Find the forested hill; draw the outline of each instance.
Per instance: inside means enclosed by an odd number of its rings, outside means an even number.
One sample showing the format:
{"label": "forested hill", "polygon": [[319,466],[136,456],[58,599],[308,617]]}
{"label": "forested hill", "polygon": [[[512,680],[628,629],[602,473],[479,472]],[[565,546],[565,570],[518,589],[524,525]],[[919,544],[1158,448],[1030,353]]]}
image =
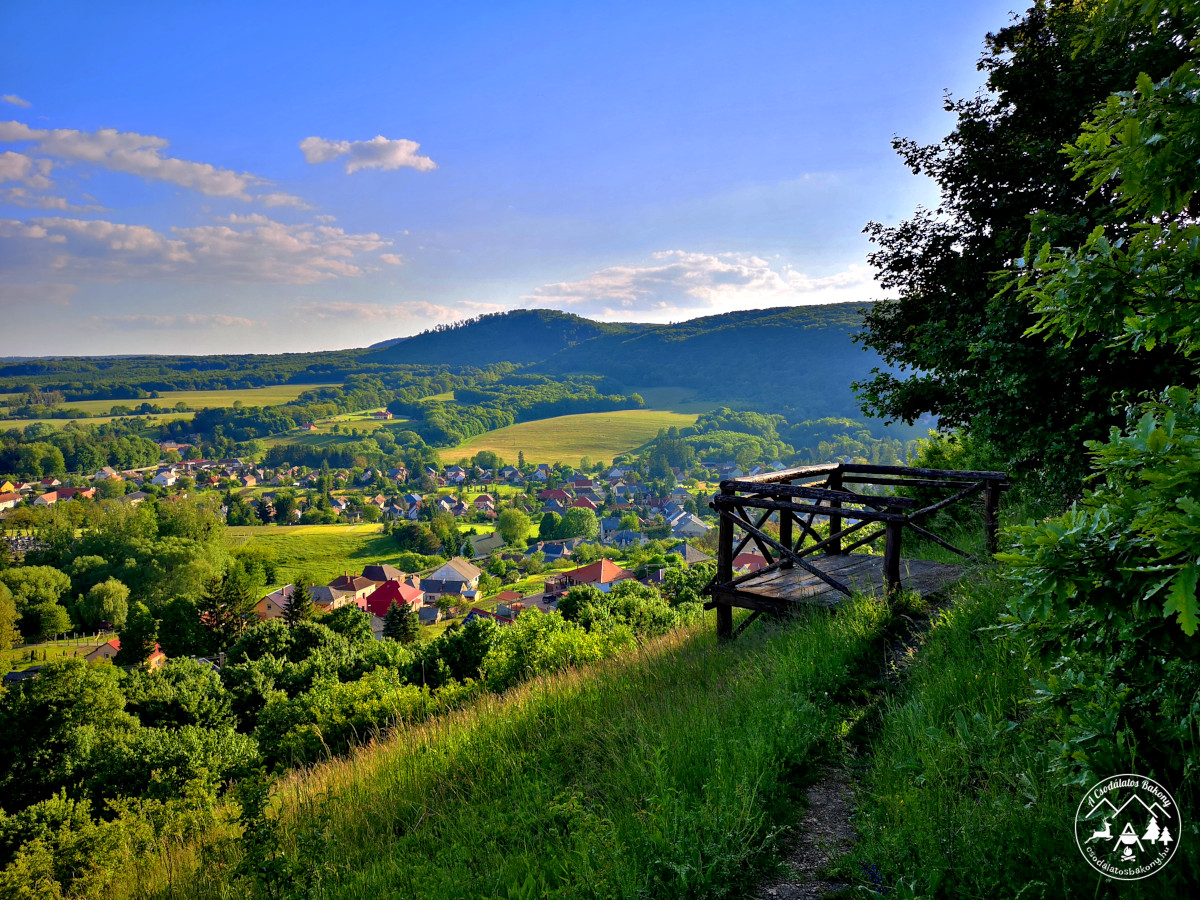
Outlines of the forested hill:
{"label": "forested hill", "polygon": [[849,385],[864,378],[873,366],[880,365],[879,357],[854,344],[852,339],[862,323],[861,304],[850,303],[736,312],[702,318],[678,324],[645,326],[640,332],[604,335],[552,356],[536,368],[555,374],[583,372],[605,375],[627,387],[646,385],[685,385],[696,390],[699,398],[728,403],[748,403],[764,410],[800,413],[801,418],[852,414],[858,410]]}
{"label": "forested hill", "polygon": [[603,323],[552,310],[538,309],[491,314],[453,325],[439,327],[399,342],[393,342],[365,358],[364,362],[387,364],[452,365],[487,365],[504,362],[523,364],[539,362],[560,351],[601,336],[625,336],[637,333],[650,326]]}

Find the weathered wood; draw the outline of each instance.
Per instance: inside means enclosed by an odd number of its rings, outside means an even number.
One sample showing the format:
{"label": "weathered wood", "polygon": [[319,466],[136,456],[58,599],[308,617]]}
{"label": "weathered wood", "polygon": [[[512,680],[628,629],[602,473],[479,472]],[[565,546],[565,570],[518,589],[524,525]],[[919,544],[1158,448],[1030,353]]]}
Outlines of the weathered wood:
{"label": "weathered wood", "polygon": [[[771,553],[769,548],[762,538],[763,534],[762,529],[771,514],[769,510],[755,523],[753,531],[747,531],[747,537],[752,539],[765,560],[769,564],[775,561],[775,556]],[[747,514],[742,503],[738,503],[734,505],[744,520],[750,522],[751,516]]]}
{"label": "weathered wood", "polygon": [[912,478],[859,476],[843,475],[842,482],[846,484],[854,483],[889,486],[927,487],[931,488],[946,487],[971,484],[971,480],[955,479],[936,480]]}
{"label": "weathered wood", "polygon": [[[795,551],[793,532],[793,526],[794,514],[790,511],[778,511],[779,522],[780,540],[783,545]],[[790,559],[784,558],[782,562],[784,568],[791,568],[795,565]]]}
{"label": "weathered wood", "polygon": [[755,610],[738,625],[732,636],[736,637],[739,635],[763,613],[763,610]]}
{"label": "weathered wood", "polygon": [[[837,534],[842,528],[842,519],[840,515],[831,513],[829,517],[829,526],[832,538],[829,542],[826,552],[830,555],[838,555],[842,554],[841,539]],[[831,493],[840,493],[843,486],[843,473],[841,469],[828,476],[828,483]],[[835,508],[835,503],[831,502],[830,507]],[[842,503],[838,502],[836,508],[840,508]]]}
{"label": "weathered wood", "polygon": [[840,469],[845,473],[891,475],[910,475],[938,480],[948,478],[974,481],[992,479],[1003,481],[1008,480],[1005,472],[926,469],[900,466],[844,463]]}
{"label": "weathered wood", "polygon": [[[739,503],[747,507],[774,510],[790,510],[800,513],[810,513],[829,517],[830,508],[782,501],[772,501],[749,498],[728,499],[718,494],[713,501],[714,506],[719,512],[722,507],[732,508]],[[906,516],[900,513],[879,512],[874,510],[866,510],[843,508],[839,513],[841,517],[874,522],[903,522]]]}
{"label": "weathered wood", "polygon": [[889,522],[885,527],[884,571],[888,592],[895,592],[901,590],[900,565],[901,559],[902,523]]}
{"label": "weathered wood", "polygon": [[966,558],[970,558],[971,554],[951,544],[937,535],[922,527],[910,522],[909,526],[914,532],[948,550]]}
{"label": "weathered wood", "polygon": [[[917,506],[917,501],[910,498],[856,493],[840,489],[820,488],[792,485],[773,485],[768,488],[733,481],[721,483],[756,498],[787,496],[802,499],[866,505],[876,508],[889,507],[899,507],[908,508]],[[831,473],[829,480],[840,479],[840,473]]]}
{"label": "weathered wood", "polygon": [[[847,594],[851,593],[848,588],[812,565],[789,549],[785,548],[773,538],[760,532],[758,536],[767,543],[777,548],[780,553],[780,559],[789,557],[801,567],[825,581],[832,587]],[[722,516],[732,519],[734,523],[746,530],[752,530],[752,525],[730,512],[725,512]]]}
{"label": "weathered wood", "polygon": [[[826,463],[788,469],[770,473],[765,473],[755,476],[742,476],[738,481],[757,484],[774,484],[793,481],[797,478],[813,475],[821,475],[839,468],[840,463]],[[728,481],[721,482],[722,489]]]}
{"label": "weathered wood", "polygon": [[998,523],[998,504],[1001,487],[999,482],[989,479],[984,494],[984,514],[985,548],[988,555],[994,555],[998,549],[997,541]]}
{"label": "weathered wood", "polygon": [[948,506],[982,489],[988,483],[985,481],[978,481],[948,497],[931,505],[912,512],[908,517],[911,522]]}
{"label": "weathered wood", "polygon": [[[731,554],[731,559],[735,559],[752,539],[752,534],[746,533],[733,550]],[[772,511],[766,511],[760,517],[755,527],[761,529],[762,527],[772,514]],[[735,502],[734,506],[741,511],[744,517],[749,519],[741,505]],[[769,562],[770,556],[766,554]]]}

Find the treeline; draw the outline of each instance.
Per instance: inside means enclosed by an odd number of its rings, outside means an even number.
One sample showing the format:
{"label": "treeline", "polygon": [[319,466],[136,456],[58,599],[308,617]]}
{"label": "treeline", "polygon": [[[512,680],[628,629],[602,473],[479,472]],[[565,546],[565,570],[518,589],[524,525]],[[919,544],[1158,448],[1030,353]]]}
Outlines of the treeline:
{"label": "treeline", "polygon": [[132,424],[116,421],[102,425],[85,426],[72,422],[60,431],[41,423],[32,423],[22,430],[12,429],[0,433],[0,472],[26,480],[34,480],[52,476],[60,477],[69,472],[91,473],[105,466],[121,469],[146,467],[157,463],[162,453],[157,444],[136,434]]}

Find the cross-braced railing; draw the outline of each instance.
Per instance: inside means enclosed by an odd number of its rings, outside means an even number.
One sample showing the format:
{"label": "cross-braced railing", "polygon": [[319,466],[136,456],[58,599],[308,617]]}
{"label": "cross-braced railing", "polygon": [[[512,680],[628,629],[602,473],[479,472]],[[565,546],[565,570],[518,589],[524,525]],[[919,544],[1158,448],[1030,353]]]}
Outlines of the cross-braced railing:
{"label": "cross-braced railing", "polygon": [[[1004,472],[937,470],[897,466],[830,463],[723,481],[710,506],[719,514],[719,539],[716,575],[707,589],[718,612],[718,634],[731,635],[733,605],[760,612],[778,610],[779,600],[756,597],[749,583],[780,569],[800,568],[838,592],[849,596],[851,587],[812,562],[815,555],[841,556],[884,537],[883,572],[888,591],[900,590],[902,537],[904,528],[964,558],[972,555],[919,524],[937,512],[981,492],[986,553],[995,553],[999,495],[1009,482]],[[734,560],[752,543],[763,556],[765,567],[734,577]],[[864,493],[860,486],[919,489],[928,502],[901,495]],[[828,534],[821,535],[813,526],[817,518],[828,519]],[[772,519],[777,525],[777,534],[766,529]]]}

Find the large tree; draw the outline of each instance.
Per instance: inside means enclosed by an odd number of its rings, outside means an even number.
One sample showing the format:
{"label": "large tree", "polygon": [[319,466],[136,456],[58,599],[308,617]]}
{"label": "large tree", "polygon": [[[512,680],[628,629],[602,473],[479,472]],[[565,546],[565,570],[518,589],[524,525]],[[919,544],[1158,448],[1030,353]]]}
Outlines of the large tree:
{"label": "large tree", "polygon": [[1111,91],[1128,89],[1141,71],[1160,78],[1180,64],[1185,51],[1170,35],[1134,21],[1082,47],[1076,38],[1089,29],[1100,6],[1065,2],[1037,2],[1021,20],[988,36],[979,68],[987,72],[987,90],[974,98],[947,101],[947,109],[957,115],[957,128],[941,142],[928,146],[900,137],[893,144],[909,169],[935,180],[942,194],[937,209],[919,208],[910,219],[892,227],[872,222],[865,230],[878,248],[870,257],[882,284],[897,294],[868,308],[860,341],[877,351],[894,370],[877,370],[871,380],[856,385],[867,410],[890,419],[913,421],[924,413],[935,413],[943,427],[964,427],[996,449],[999,463],[1015,468],[1055,465],[1073,472],[1083,471],[1083,440],[1102,436],[1119,419],[1125,398],[1171,383],[1184,365],[1177,350],[1159,348],[1137,359],[1091,335],[1048,341],[1026,334],[1037,318],[1016,291],[1002,289],[1019,263],[1035,214],[1043,237],[1055,244],[1078,245],[1097,224],[1119,225],[1125,219],[1104,190],[1093,193],[1068,170],[1061,149]]}

